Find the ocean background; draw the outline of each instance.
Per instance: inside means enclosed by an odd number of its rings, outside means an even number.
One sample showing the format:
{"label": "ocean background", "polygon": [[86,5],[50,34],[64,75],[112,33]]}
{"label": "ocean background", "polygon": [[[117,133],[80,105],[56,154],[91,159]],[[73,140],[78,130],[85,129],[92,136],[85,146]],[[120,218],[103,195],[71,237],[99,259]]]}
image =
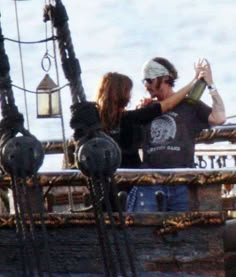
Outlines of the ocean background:
{"label": "ocean background", "polygon": [[[236,62],[236,0],[145,0],[98,0],[94,1],[78,0],[61,0],[66,8],[69,18],[69,27],[76,56],[79,60],[82,70],[81,76],[87,100],[93,100],[100,79],[107,71],[115,71],[129,75],[134,83],[131,102],[128,108],[134,108],[144,96],[148,96],[141,82],[141,67],[145,61],[156,56],[162,56],[174,63],[180,75],[175,88],[177,90],[191,80],[194,75],[193,64],[200,58],[207,58],[211,64],[215,83],[225,103],[226,113],[228,117],[236,115],[236,72],[235,68]],[[50,2],[43,0],[28,0],[22,1],[0,0],[1,26],[4,37],[17,40],[19,35],[21,41],[32,42],[51,37],[51,25],[43,23],[43,9],[45,4]],[[24,82],[27,90],[34,91],[46,73],[40,64],[47,49],[52,56],[53,54],[52,43],[21,44],[21,54],[17,43],[5,40],[5,49],[9,59],[11,69],[10,74],[13,85],[23,87]],[[47,140],[62,139],[62,119],[36,119],[36,97],[34,93],[26,93],[26,101],[22,90],[13,87],[13,92],[19,111],[23,113],[25,118],[25,127],[40,140]],[[71,98],[69,87],[61,89],[61,97],[63,105],[63,117],[66,138],[70,138],[74,131],[69,127]],[[59,71],[59,85],[63,86],[68,83],[61,68],[60,57],[58,53],[57,60]],[[50,76],[56,81],[55,59],[51,58],[52,65],[49,72]],[[202,98],[205,103],[211,105],[211,98],[206,90]],[[234,119],[230,118],[226,123],[234,123]],[[17,23],[19,27],[19,32],[17,32]],[[25,113],[27,105],[28,115]]]}

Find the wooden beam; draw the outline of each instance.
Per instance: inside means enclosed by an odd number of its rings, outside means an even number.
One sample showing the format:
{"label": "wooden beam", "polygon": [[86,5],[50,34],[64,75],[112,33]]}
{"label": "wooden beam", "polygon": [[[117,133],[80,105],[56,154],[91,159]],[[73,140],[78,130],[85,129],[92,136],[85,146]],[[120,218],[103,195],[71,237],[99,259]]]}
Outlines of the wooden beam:
{"label": "wooden beam", "polygon": [[[150,169],[142,169],[138,170],[130,169],[118,169],[114,175],[114,180],[117,184],[126,187],[137,185],[152,185],[157,183],[162,184],[181,184],[185,183],[191,185],[202,185],[223,184],[225,183],[232,184],[236,183],[236,170],[223,168],[225,169],[213,169],[206,170],[198,169],[170,169],[166,170]],[[37,178],[38,181],[41,186],[86,186],[88,183],[88,179],[79,170],[73,169],[68,170],[48,171],[39,171]],[[2,175],[0,178],[1,183],[0,187],[10,187],[11,183],[11,179],[9,175]],[[33,179],[29,178],[27,182],[29,186],[33,186]]]}

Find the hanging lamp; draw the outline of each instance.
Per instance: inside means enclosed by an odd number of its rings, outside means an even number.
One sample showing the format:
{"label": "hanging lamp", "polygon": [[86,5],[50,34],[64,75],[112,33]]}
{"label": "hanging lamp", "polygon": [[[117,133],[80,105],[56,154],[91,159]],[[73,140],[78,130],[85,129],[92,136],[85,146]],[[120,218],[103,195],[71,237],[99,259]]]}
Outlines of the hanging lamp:
{"label": "hanging lamp", "polygon": [[36,90],[37,110],[37,118],[51,118],[60,117],[61,113],[60,109],[59,96],[59,92],[58,87],[48,74],[47,73],[39,84]]}

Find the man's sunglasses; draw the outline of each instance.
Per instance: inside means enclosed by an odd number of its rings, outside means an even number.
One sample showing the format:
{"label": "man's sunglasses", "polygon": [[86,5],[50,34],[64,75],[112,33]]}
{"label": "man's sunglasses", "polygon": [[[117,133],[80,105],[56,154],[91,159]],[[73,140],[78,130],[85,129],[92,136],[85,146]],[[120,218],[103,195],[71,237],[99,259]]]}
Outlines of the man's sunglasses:
{"label": "man's sunglasses", "polygon": [[155,79],[145,78],[147,79],[144,79],[142,80],[143,84],[147,84],[151,85],[152,83]]}

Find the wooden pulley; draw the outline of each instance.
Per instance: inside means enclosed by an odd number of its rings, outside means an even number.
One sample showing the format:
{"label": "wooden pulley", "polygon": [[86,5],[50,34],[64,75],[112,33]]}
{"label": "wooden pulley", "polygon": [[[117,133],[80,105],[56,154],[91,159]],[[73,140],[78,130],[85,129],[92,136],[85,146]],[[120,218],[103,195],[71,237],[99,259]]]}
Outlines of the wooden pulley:
{"label": "wooden pulley", "polygon": [[19,137],[14,137],[10,139],[6,142],[2,148],[0,153],[1,161],[1,165],[4,171],[5,171],[9,174],[14,175],[20,177],[25,177],[30,176],[36,173],[42,164],[44,159],[44,151],[42,146],[40,142],[33,136],[17,136]]}
{"label": "wooden pulley", "polygon": [[116,170],[120,166],[121,160],[121,154],[120,149],[116,142],[112,138],[108,136],[103,132],[99,131],[94,136],[90,137],[85,137],[80,140],[76,147],[75,156],[76,163],[78,167],[82,172],[85,176],[89,177],[96,176],[100,177],[103,176],[111,176]]}

